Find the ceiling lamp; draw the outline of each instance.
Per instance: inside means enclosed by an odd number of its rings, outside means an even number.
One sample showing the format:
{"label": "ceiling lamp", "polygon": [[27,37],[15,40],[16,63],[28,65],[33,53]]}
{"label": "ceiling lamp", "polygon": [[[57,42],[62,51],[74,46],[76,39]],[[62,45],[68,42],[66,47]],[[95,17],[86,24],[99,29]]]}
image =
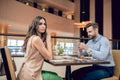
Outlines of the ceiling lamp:
{"label": "ceiling lamp", "polygon": [[79,23],[74,23],[74,25],[78,28],[83,28],[84,31],[84,28],[87,24],[93,22],[91,21],[83,21]]}

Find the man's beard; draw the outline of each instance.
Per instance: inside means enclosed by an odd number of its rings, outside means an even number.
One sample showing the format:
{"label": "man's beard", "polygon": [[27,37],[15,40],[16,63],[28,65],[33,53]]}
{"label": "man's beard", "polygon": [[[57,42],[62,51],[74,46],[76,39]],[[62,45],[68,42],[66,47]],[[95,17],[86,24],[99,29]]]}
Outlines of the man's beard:
{"label": "man's beard", "polygon": [[96,35],[94,35],[88,38],[92,39],[95,39],[96,37]]}

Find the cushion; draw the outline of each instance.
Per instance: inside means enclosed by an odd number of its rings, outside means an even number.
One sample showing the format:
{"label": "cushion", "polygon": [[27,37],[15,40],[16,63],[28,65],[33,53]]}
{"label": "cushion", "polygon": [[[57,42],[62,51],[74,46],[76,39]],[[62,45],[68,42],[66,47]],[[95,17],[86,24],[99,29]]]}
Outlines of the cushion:
{"label": "cushion", "polygon": [[50,71],[48,71],[42,70],[42,76],[43,80],[62,80],[62,78],[61,77],[57,75],[57,73]]}

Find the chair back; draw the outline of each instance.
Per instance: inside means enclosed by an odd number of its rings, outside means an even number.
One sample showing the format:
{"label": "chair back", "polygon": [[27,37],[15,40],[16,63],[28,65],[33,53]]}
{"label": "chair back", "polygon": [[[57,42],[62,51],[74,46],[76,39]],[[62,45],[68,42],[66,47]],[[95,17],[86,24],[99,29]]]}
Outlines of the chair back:
{"label": "chair back", "polygon": [[120,73],[120,50],[112,50],[112,52],[115,64],[114,75],[118,77],[119,79]]}
{"label": "chair back", "polygon": [[16,80],[16,77],[14,68],[12,60],[11,54],[8,48],[6,47],[2,47],[4,48],[0,48],[0,53],[2,57],[4,65],[6,75],[7,79],[8,80]]}

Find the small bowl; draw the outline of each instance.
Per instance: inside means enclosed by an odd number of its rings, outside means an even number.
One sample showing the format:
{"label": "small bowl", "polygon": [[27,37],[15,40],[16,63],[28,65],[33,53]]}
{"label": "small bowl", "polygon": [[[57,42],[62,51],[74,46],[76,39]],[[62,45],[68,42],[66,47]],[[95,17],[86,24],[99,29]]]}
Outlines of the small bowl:
{"label": "small bowl", "polygon": [[53,59],[58,60],[63,59],[63,57],[59,55],[55,55],[54,57],[53,55]]}
{"label": "small bowl", "polygon": [[63,56],[64,59],[72,59],[72,57],[70,56]]}

